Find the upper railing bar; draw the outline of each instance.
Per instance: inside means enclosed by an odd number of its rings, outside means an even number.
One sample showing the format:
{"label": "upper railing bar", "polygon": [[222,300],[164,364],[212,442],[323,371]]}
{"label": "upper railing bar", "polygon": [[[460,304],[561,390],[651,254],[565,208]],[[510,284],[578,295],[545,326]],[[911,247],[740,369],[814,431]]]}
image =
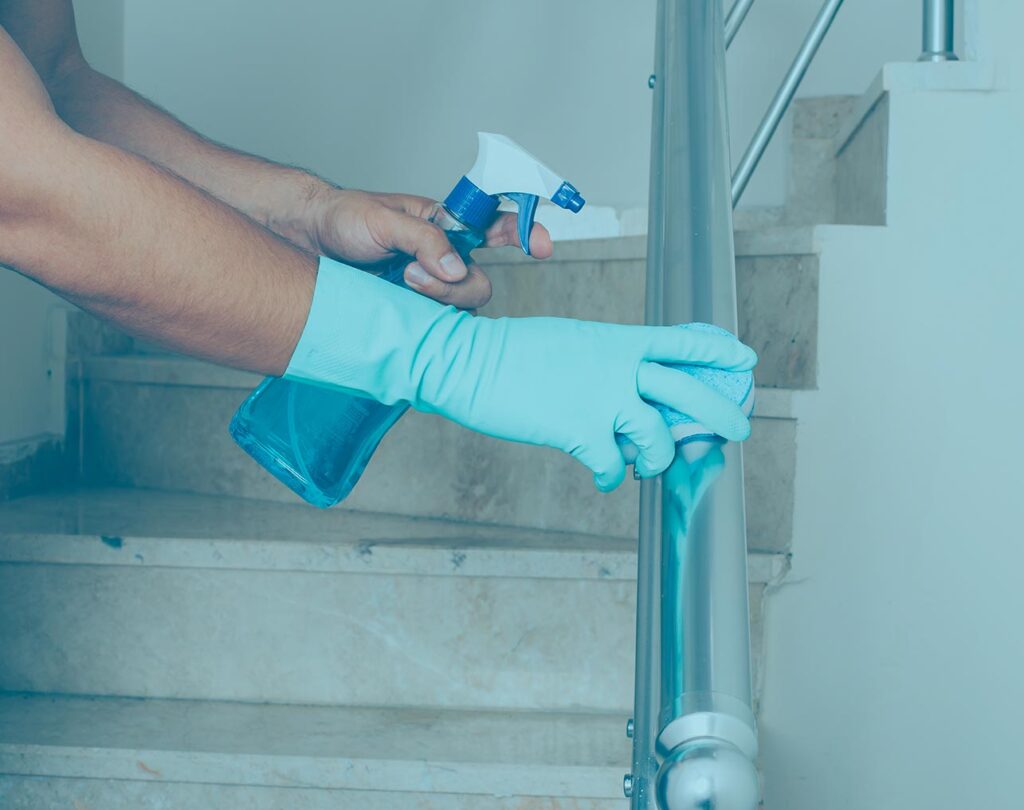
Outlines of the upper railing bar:
{"label": "upper railing bar", "polygon": [[735,0],[726,18],[725,25],[725,42],[727,49],[737,34],[753,4],[754,0]]}
{"label": "upper railing bar", "polygon": [[843,0],[827,0],[815,19],[803,43],[742,158],[734,171],[732,181],[732,200],[735,207],[745,190],[753,173],[778,126],[842,4]]}

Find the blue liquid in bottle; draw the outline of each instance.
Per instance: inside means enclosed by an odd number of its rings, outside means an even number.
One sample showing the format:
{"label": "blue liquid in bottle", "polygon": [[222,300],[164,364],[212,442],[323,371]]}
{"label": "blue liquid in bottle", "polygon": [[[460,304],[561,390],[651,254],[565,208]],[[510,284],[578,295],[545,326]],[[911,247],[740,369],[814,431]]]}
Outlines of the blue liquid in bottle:
{"label": "blue liquid in bottle", "polygon": [[[354,488],[384,435],[408,409],[408,403],[383,404],[369,398],[327,387],[268,376],[239,408],[229,425],[229,431],[239,446],[279,480],[312,505],[326,509],[344,499]],[[453,247],[467,261],[471,251],[484,242],[484,235],[467,227],[439,204],[429,218],[445,231]],[[381,275],[385,280],[404,287],[403,274],[410,259],[402,258]]]}

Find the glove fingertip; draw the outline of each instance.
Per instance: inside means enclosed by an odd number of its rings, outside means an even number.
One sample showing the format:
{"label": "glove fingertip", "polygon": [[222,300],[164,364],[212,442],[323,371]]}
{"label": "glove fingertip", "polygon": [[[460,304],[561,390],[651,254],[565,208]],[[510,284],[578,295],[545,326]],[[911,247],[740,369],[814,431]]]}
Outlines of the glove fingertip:
{"label": "glove fingertip", "polygon": [[755,351],[746,345],[733,340],[728,348],[716,353],[706,364],[710,366],[733,372],[743,372],[752,371],[758,363],[758,357]]}
{"label": "glove fingertip", "polygon": [[607,493],[612,491],[619,487],[624,480],[625,476],[625,466],[613,472],[594,473],[594,482],[596,487],[600,492]]}
{"label": "glove fingertip", "polygon": [[718,434],[730,441],[743,442],[751,435],[751,425],[749,419],[741,416]]}
{"label": "glove fingertip", "polygon": [[636,461],[634,465],[634,470],[637,477],[644,479],[656,477],[665,471],[671,463],[674,457],[674,444],[673,447],[673,452],[669,454],[666,459],[652,458],[648,455],[641,455]]}
{"label": "glove fingertip", "polygon": [[758,365],[759,358],[756,352],[748,346],[742,344],[742,356],[740,361],[734,370],[741,371],[751,371]]}

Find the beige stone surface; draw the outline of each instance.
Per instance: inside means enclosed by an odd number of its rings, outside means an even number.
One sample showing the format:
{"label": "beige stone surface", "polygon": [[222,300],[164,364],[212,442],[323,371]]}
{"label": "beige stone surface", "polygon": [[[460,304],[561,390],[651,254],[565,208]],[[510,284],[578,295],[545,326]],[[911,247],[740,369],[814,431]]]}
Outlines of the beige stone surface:
{"label": "beige stone surface", "polygon": [[887,191],[889,131],[889,95],[883,95],[867,113],[845,143],[841,144],[837,159],[836,181],[837,189],[837,221],[844,224],[885,225],[887,218]]}
{"label": "beige stone surface", "polygon": [[[621,770],[628,765],[630,748],[624,732],[625,717],[616,714],[525,712],[465,712],[430,709],[283,706],[201,702],[0,695],[0,773],[65,778],[117,779],[164,785],[180,783],[253,787],[367,791],[368,800],[376,791],[447,794],[608,799],[621,794]],[[0,780],[0,799],[11,786]]]}
{"label": "beige stone surface", "polygon": [[815,255],[804,255],[796,257],[762,256],[737,259],[738,301],[740,332],[759,355],[759,365],[755,375],[760,384],[791,389],[815,388],[817,379],[818,273],[818,261]]}
{"label": "beige stone surface", "polygon": [[623,810],[623,798],[605,799],[553,798],[472,794],[345,790],[237,786],[206,784],[170,783],[155,780],[83,779],[21,777],[0,775],[0,804],[7,810],[40,810],[44,808],[68,808],[72,810],[195,810],[199,808],[226,810],[364,810],[368,808],[385,808],[389,810]]}
{"label": "beige stone surface", "polygon": [[[362,510],[635,538],[638,513],[638,485],[630,479],[611,495],[596,492],[589,471],[559,451],[509,443],[476,434],[439,417],[410,412],[388,433],[345,506]],[[268,474],[233,443],[225,428],[245,393],[240,389],[128,384],[100,381],[88,383],[85,428],[85,480],[96,484],[150,488],[299,502],[298,497]],[[794,447],[785,442],[793,433],[780,425],[784,420],[755,418],[750,446],[752,459],[745,471],[750,491],[775,499],[770,505],[747,500],[751,548],[780,549],[788,545],[787,520],[763,519],[791,501],[791,494],[780,488],[791,479]],[[768,457],[771,464],[756,461]]]}
{"label": "beige stone surface", "polygon": [[[629,541],[340,511],[322,512],[299,506],[163,493],[89,490],[60,496],[37,497],[0,506],[0,664],[0,690],[305,703],[325,703],[627,710],[631,702],[636,556]],[[759,588],[785,570],[784,556],[750,555],[751,613],[757,620]]]}

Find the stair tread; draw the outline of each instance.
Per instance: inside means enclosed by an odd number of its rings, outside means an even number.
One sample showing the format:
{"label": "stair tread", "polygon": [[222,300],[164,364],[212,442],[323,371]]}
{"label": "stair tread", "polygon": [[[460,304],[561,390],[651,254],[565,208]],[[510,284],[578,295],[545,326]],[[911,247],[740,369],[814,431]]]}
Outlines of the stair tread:
{"label": "stair tread", "polygon": [[[814,225],[794,224],[781,224],[734,231],[736,257],[767,255],[801,255],[816,252],[814,240]],[[619,236],[603,238],[557,241],[555,255],[544,264],[560,264],[565,262],[642,260],[646,257],[647,236]],[[481,262],[486,265],[503,264],[527,264],[537,262],[517,248],[506,247],[489,250],[485,256],[481,255]]]}
{"label": "stair tread", "polygon": [[[628,538],[531,529],[335,509],[323,511],[302,505],[219,496],[122,488],[85,488],[28,496],[0,504],[0,562],[149,566],[394,574],[562,578],[635,579],[635,542]],[[751,553],[750,580],[763,583],[777,576],[784,564],[784,555]]]}
{"label": "stair tread", "polygon": [[0,773],[54,776],[358,789],[454,792],[546,796],[615,796],[630,755],[624,732],[625,717],[616,713],[315,706],[0,693]]}

